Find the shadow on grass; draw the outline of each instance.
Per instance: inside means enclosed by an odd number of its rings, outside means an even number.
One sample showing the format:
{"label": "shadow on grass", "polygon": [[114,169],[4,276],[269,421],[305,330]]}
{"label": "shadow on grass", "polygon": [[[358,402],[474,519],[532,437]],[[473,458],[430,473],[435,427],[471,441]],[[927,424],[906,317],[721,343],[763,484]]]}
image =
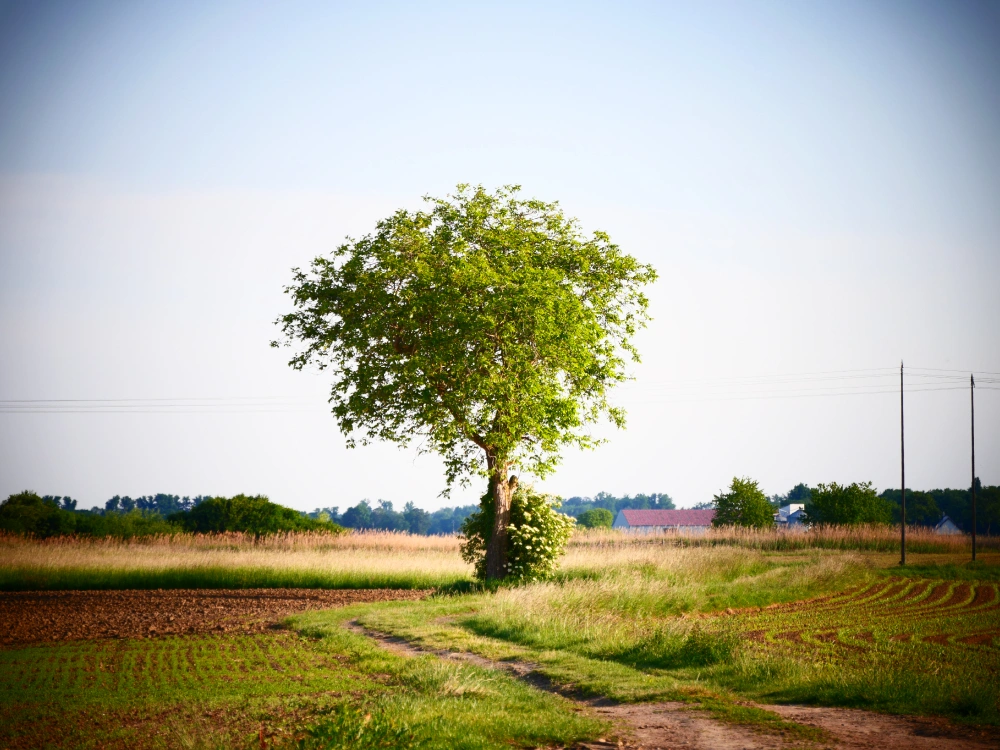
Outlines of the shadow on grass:
{"label": "shadow on grass", "polygon": [[529,647],[573,651],[584,657],[614,662],[639,670],[669,670],[707,667],[732,660],[738,647],[738,640],[734,635],[712,631],[697,627],[683,634],[659,630],[642,639],[616,647],[607,647],[599,649],[585,648],[591,638],[582,634],[577,637],[564,635],[556,642],[522,626],[497,624],[472,617],[460,623],[475,634]]}

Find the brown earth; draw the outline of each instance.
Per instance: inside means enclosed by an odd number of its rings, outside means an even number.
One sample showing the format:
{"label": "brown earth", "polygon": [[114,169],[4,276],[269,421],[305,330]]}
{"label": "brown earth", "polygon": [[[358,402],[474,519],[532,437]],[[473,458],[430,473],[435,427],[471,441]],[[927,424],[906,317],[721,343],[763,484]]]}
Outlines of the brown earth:
{"label": "brown earth", "polygon": [[402,599],[410,600],[423,598],[431,592],[381,589],[365,590],[247,589],[243,590],[146,590],[110,591],[0,592],[0,646],[10,647],[43,642],[87,639],[156,637],[177,634],[232,633],[254,633],[266,631],[290,615],[308,610],[325,609],[356,603]]}

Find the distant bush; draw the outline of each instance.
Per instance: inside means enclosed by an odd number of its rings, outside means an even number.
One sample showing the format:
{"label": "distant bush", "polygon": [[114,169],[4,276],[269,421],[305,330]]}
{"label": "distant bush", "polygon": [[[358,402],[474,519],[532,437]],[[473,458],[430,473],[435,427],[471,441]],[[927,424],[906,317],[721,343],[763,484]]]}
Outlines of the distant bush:
{"label": "distant bush", "polygon": [[[550,496],[539,493],[527,486],[520,486],[512,496],[507,541],[507,578],[516,581],[533,581],[547,578],[554,572],[556,560],[562,555],[575,523],[574,519],[557,511],[558,501]],[[481,502],[479,510],[468,517],[462,525],[462,533],[465,538],[460,551],[464,560],[474,565],[476,577],[482,580],[486,577],[486,546],[492,534],[494,520],[492,499],[487,494]]]}
{"label": "distant bush", "polygon": [[177,533],[181,530],[176,524],[171,523],[154,511],[142,510],[133,510],[125,513],[78,512],[73,514],[75,522],[75,529],[73,533],[98,537],[109,537],[128,538]]}
{"label": "distant bush", "polygon": [[580,527],[587,528],[611,528],[614,521],[614,517],[609,509],[602,508],[596,508],[582,512],[577,518],[577,523]]}
{"label": "distant bush", "polygon": [[105,513],[68,510],[57,502],[58,498],[42,497],[30,490],[9,496],[0,506],[0,530],[37,536],[43,538],[62,535],[74,534],[128,538],[176,532],[179,528],[154,513],[136,510],[125,513]]}
{"label": "distant bush", "polygon": [[338,533],[344,531],[342,527],[328,521],[311,518],[295,510],[273,503],[266,496],[248,496],[240,494],[231,498],[216,497],[204,500],[190,510],[173,514],[168,517],[169,521],[179,524],[184,530],[203,533],[237,531],[260,535],[291,531],[327,531]]}
{"label": "distant bush", "polygon": [[878,496],[870,481],[845,485],[838,485],[837,483],[821,484],[813,490],[805,509],[805,521],[810,524],[833,524],[846,525],[869,524],[892,524],[892,503]]}
{"label": "distant bush", "polygon": [[0,528],[7,531],[29,534],[45,537],[73,532],[68,522],[72,520],[72,514],[67,511],[62,511],[58,504],[51,500],[45,500],[34,492],[26,491],[9,496],[0,506]]}

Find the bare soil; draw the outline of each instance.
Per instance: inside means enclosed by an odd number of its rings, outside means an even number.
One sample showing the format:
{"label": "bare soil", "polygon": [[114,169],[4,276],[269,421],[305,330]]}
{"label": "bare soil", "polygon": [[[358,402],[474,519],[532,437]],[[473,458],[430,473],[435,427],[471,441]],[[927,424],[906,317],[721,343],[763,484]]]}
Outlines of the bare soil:
{"label": "bare soil", "polygon": [[15,647],[34,643],[88,639],[161,637],[166,635],[220,633],[258,633],[272,628],[288,616],[308,610],[325,609],[363,602],[421,599],[431,591],[377,589],[367,590],[247,589],[243,590],[147,590],[111,591],[0,592],[0,647]]}
{"label": "bare soil", "polygon": [[590,710],[606,718],[618,728],[620,738],[584,743],[583,747],[593,749],[622,747],[648,750],[684,748],[694,750],[789,750],[793,748],[843,748],[849,750],[984,750],[1000,747],[1000,733],[994,728],[964,727],[939,718],[893,716],[860,710],[790,705],[758,705],[762,709],[774,712],[787,721],[822,729],[831,740],[817,743],[756,730],[751,727],[719,721],[706,713],[679,702],[620,704],[601,698],[584,700],[552,682],[538,671],[538,665],[528,663],[496,662],[475,654],[425,650],[402,639],[366,629],[353,621],[347,627],[375,639],[388,649],[407,655],[432,653],[441,657],[505,671],[541,689],[560,694],[578,704],[581,710]]}

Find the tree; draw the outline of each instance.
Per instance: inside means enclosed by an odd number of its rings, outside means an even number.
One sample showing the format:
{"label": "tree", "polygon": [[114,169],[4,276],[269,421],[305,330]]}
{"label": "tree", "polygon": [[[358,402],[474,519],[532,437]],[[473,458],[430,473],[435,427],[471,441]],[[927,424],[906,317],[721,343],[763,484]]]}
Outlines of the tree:
{"label": "tree", "polygon": [[799,504],[804,504],[808,502],[813,491],[804,483],[799,483],[789,491],[786,497],[786,504],[790,504],[794,503]]}
{"label": "tree", "polygon": [[405,520],[410,533],[415,534],[426,535],[430,529],[431,523],[431,517],[428,512],[415,506],[412,501],[406,503],[402,514]]}
{"label": "tree", "polygon": [[77,500],[74,499],[68,496],[51,496],[47,495],[42,497],[42,500],[48,502],[56,504],[61,510],[72,512],[76,510]]}
{"label": "tree", "polygon": [[344,512],[341,522],[345,527],[360,529],[372,528],[372,511],[370,506],[366,500],[362,500],[356,506],[349,508]]}
{"label": "tree", "polygon": [[0,529],[16,533],[31,534],[44,537],[70,533],[74,530],[73,515],[61,509],[55,499],[50,497],[44,498],[29,490],[11,495],[0,504]]}
{"label": "tree", "polygon": [[577,518],[578,525],[584,528],[611,528],[614,521],[614,517],[610,511],[604,508],[595,508],[583,512]]}
{"label": "tree", "polygon": [[395,511],[392,502],[379,499],[377,507],[372,509],[371,518],[371,524],[373,528],[382,530],[393,531],[404,531],[408,529],[407,523],[402,514]]}
{"label": "tree", "polygon": [[625,379],[625,358],[639,359],[631,338],[648,319],[642,287],[656,278],[654,270],[621,251],[603,231],[584,238],[576,221],[566,218],[557,204],[518,198],[519,187],[507,187],[492,193],[460,184],[455,194],[443,199],[427,198],[429,212],[400,210],[378,224],[374,233],[342,245],[329,257],[315,258],[308,273],[295,268],[293,284],[286,288],[296,309],[279,320],[287,345],[305,345],[288,363],[297,370],[312,364],[333,369],[331,407],[349,446],[381,439],[405,445],[418,438],[421,451],[435,451],[445,459],[446,491],[457,481],[466,484],[473,475],[487,477],[495,524],[486,549],[488,578],[505,576],[511,495],[518,485],[517,470],[544,476],[555,468],[562,446],[592,447],[598,443],[585,428],[605,416],[622,428],[625,413],[607,402],[608,389]]}
{"label": "tree", "polygon": [[760,489],[757,481],[746,478],[738,478],[734,477],[728,493],[721,493],[714,497],[716,513],[713,519],[713,526],[733,525],[763,528],[770,528],[774,525],[773,509],[768,499]]}
{"label": "tree", "polygon": [[890,502],[878,496],[871,482],[853,483],[849,485],[839,485],[832,481],[829,485],[820,484],[813,490],[805,511],[805,522],[811,524],[890,524],[892,520],[892,506]]}
{"label": "tree", "polygon": [[[907,490],[906,496],[907,510],[907,525],[935,526],[941,519],[943,514],[931,492]],[[878,496],[891,505],[893,523],[901,523],[901,494],[899,490],[885,490]]]}

